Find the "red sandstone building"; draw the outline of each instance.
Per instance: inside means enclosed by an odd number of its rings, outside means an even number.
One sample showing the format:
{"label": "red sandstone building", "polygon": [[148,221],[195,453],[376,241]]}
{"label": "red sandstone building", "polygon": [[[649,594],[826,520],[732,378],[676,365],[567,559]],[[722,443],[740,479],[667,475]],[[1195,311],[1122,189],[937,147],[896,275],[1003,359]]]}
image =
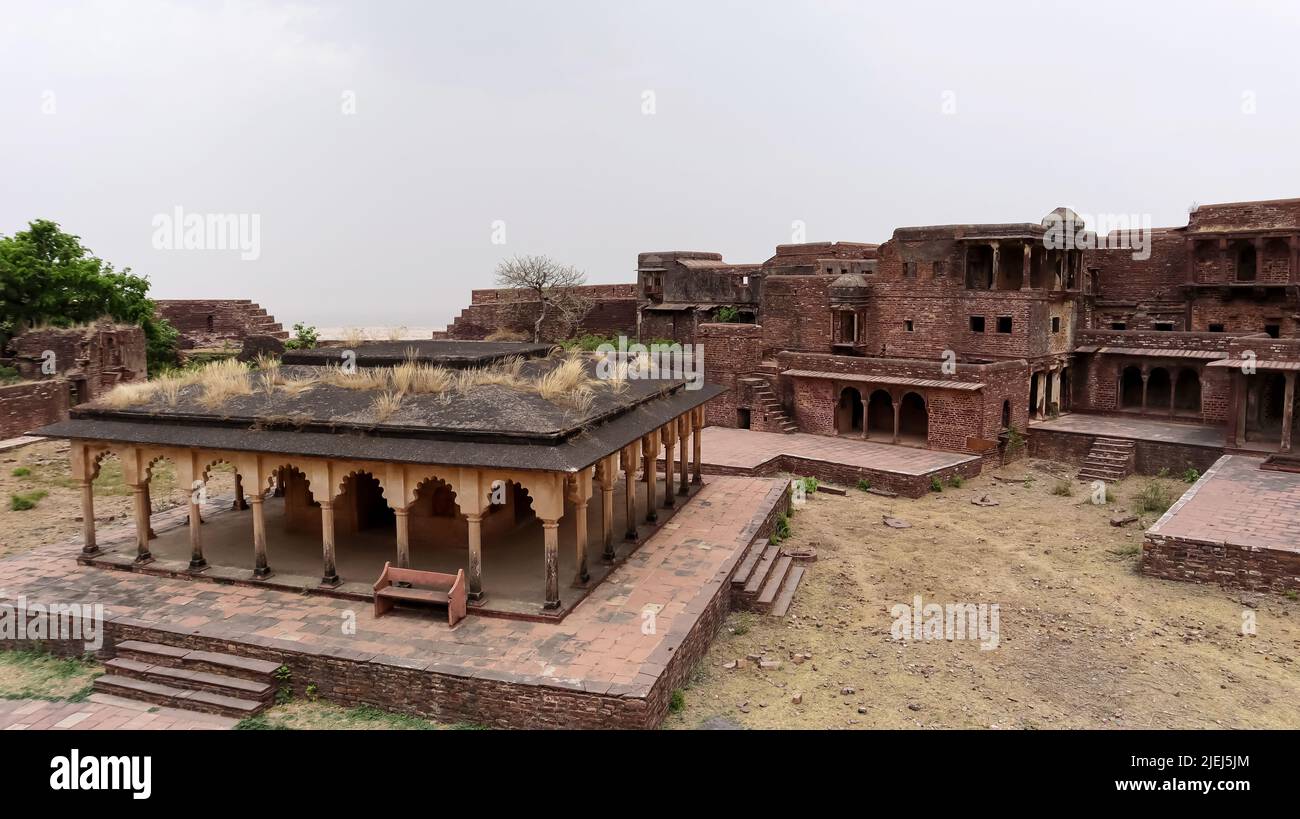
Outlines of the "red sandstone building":
{"label": "red sandstone building", "polygon": [[[1081,229],[1081,219],[1061,208],[1039,223],[953,225],[899,228],[885,244],[825,243],[779,246],[771,259],[756,265],[727,264],[719,254],[677,251],[639,254],[638,263],[639,332],[642,337],[704,343],[707,378],[730,389],[707,409],[709,424],[769,431],[848,436],[998,457],[1031,420],[1041,421],[1069,410],[1222,426],[1225,449],[1290,453],[1295,416],[1295,371],[1299,369],[1300,199],[1200,206],[1184,227],[1151,230],[1148,255],[1131,236],[1117,247]],[[1048,233],[1059,224],[1069,228],[1064,240]]]}

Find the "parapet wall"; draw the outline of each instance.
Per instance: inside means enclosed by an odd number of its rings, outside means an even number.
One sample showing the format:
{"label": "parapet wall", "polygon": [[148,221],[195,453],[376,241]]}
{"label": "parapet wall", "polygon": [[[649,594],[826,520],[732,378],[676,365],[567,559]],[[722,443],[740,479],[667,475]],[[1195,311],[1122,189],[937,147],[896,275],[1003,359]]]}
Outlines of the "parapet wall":
{"label": "parapet wall", "polygon": [[[518,288],[472,290],[471,305],[463,310],[446,329],[444,337],[453,339],[480,340],[501,331],[532,337],[534,323],[541,309],[541,303]],[[637,328],[637,308],[636,287],[631,284],[587,285],[576,288],[582,295],[592,300],[592,307],[578,323],[578,332],[603,335],[624,335],[635,337]],[[543,338],[554,340],[566,334],[567,328],[554,312],[550,310],[542,328]]]}

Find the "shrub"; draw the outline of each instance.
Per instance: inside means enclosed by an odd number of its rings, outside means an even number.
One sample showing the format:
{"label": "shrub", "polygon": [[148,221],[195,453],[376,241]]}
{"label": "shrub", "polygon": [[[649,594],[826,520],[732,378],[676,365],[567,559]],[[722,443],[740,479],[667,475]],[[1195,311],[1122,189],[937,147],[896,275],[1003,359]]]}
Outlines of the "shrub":
{"label": "shrub", "polygon": [[1053,487],[1051,491],[1053,495],[1069,497],[1073,495],[1073,484],[1068,480],[1058,480]]}
{"label": "shrub", "polygon": [[862,491],[866,491],[870,490],[871,486],[870,480],[862,479],[857,480],[857,488]]}
{"label": "shrub", "polygon": [[39,501],[43,499],[47,494],[43,489],[28,493],[18,493],[11,495],[11,509],[14,511],[23,511],[32,509],[36,507]]}
{"label": "shrub", "polygon": [[17,467],[12,470],[12,477],[26,477],[31,474],[31,470],[26,467]]}
{"label": "shrub", "polygon": [[683,710],[685,706],[685,700],[684,693],[680,690],[674,690],[670,698],[669,709],[672,713],[677,713]]}
{"label": "shrub", "polygon": [[1199,480],[1200,474],[1198,470],[1194,468],[1188,468],[1183,474],[1182,478],[1185,483],[1192,484]]}
{"label": "shrub", "polygon": [[740,313],[739,309],[733,306],[723,306],[718,308],[714,313],[713,318],[714,322],[729,323],[734,323],[738,322]]}
{"label": "shrub", "polygon": [[930,490],[933,492],[943,492],[943,484],[939,477],[936,476],[931,479]]}
{"label": "shrub", "polygon": [[816,492],[819,484],[818,479],[811,477],[801,478],[802,487],[805,493],[810,495]]}
{"label": "shrub", "polygon": [[311,349],[317,346],[319,338],[318,330],[313,326],[295,322],[293,326],[293,336],[284,343],[285,349]]}
{"label": "shrub", "polygon": [[953,473],[949,478],[947,483],[949,487],[960,488],[963,486],[964,482],[963,478],[958,473]]}
{"label": "shrub", "polygon": [[1159,514],[1163,514],[1172,504],[1174,499],[1168,489],[1157,480],[1148,481],[1135,498],[1136,504],[1141,511]]}
{"label": "shrub", "polygon": [[0,365],[0,384],[6,384],[16,382],[21,380],[20,374],[15,367]]}

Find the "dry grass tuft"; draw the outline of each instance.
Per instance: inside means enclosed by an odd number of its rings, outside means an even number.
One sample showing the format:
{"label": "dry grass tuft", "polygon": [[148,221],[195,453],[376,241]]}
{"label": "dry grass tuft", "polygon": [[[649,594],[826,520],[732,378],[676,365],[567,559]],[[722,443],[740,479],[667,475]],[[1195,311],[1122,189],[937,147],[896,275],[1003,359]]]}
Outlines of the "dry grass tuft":
{"label": "dry grass tuft", "polygon": [[345,348],[355,348],[366,340],[366,334],[361,328],[351,327],[345,329],[342,335],[342,342]]}
{"label": "dry grass tuft", "polygon": [[484,340],[491,342],[517,342],[530,341],[531,337],[526,333],[506,328],[498,328],[486,336]]}
{"label": "dry grass tuft", "polygon": [[376,421],[382,422],[387,420],[400,409],[403,399],[402,393],[384,392],[373,399],[371,406]]}
{"label": "dry grass tuft", "polygon": [[404,340],[408,334],[408,328],[405,326],[399,326],[395,327],[389,327],[387,330],[387,336],[388,340],[394,342]]}
{"label": "dry grass tuft", "polygon": [[289,396],[296,396],[320,383],[318,379],[313,377],[290,379],[281,378],[277,386]]}
{"label": "dry grass tuft", "polygon": [[570,355],[561,363],[535,381],[535,389],[541,397],[549,401],[555,401],[568,397],[580,386],[585,384],[589,379],[583,358],[576,355]]}
{"label": "dry grass tuft", "polygon": [[117,386],[110,392],[96,400],[94,404],[113,409],[124,409],[146,403],[153,399],[159,389],[159,382],[155,381],[126,382]]}
{"label": "dry grass tuft", "polygon": [[232,397],[252,395],[253,387],[248,368],[234,358],[211,362],[200,369],[193,376],[194,382],[201,386],[202,393],[199,399],[200,403],[209,408],[219,407]]}
{"label": "dry grass tuft", "polygon": [[389,384],[389,368],[367,368],[359,367],[347,372],[337,365],[332,365],[323,369],[321,381],[332,386],[349,389],[375,391],[388,389]]}

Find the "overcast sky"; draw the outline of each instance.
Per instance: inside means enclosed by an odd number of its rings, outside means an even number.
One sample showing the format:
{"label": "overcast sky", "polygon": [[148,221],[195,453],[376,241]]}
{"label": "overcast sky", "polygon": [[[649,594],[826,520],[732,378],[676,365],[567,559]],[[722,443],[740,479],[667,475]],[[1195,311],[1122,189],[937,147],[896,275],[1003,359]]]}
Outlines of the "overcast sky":
{"label": "overcast sky", "polygon": [[[885,241],[898,225],[1037,220],[1060,204],[1084,214],[1149,213],[1156,225],[1182,225],[1190,204],[1300,196],[1300,3],[1090,2],[1086,3],[648,2],[222,2],[2,0],[0,13],[0,233],[12,234],[33,218],[53,218],[112,263],[149,275],[156,298],[239,297],[257,300],[286,324],[442,326],[468,302],[470,288],[491,286],[495,264],[511,254],[542,253],[584,269],[592,282],[631,281],[639,250],[709,249],[737,262],[761,262],[803,222],[807,240]],[[245,261],[238,250],[158,249],[156,216],[241,213],[260,222],[260,255]],[[495,222],[503,223],[505,244],[493,243]]]}

